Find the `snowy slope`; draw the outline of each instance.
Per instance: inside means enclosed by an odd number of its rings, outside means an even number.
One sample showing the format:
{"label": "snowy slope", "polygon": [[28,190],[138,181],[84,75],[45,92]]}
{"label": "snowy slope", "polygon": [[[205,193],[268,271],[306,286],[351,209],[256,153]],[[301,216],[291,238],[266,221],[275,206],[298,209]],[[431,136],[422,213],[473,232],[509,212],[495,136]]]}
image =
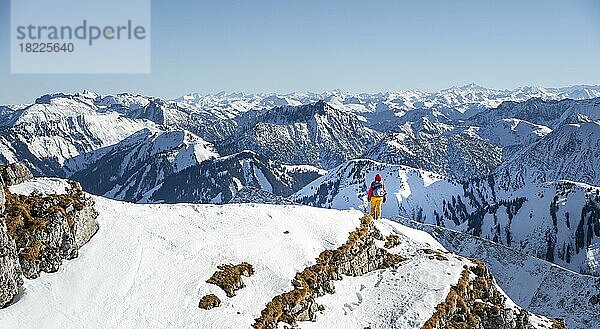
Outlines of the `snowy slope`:
{"label": "snowy slope", "polygon": [[[249,327],[264,305],[274,295],[290,288],[293,275],[312,262],[322,250],[337,247],[345,241],[349,232],[357,226],[359,213],[338,212],[304,207],[291,208],[259,205],[237,206],[172,205],[165,206],[127,204],[95,197],[100,216],[98,220],[101,229],[81,251],[80,257],[67,263],[57,272],[25,283],[25,293],[16,304],[0,312],[0,327],[9,328],[19,325],[30,328],[62,328],[66,325],[82,328],[162,328],[166,327],[195,328],[228,328]],[[216,269],[217,265],[224,263],[238,263],[246,260],[254,266],[256,274],[246,280],[247,287],[239,291],[236,298],[228,299],[220,289],[205,282]],[[198,299],[208,293],[216,293],[225,304],[221,307],[209,312],[198,309]],[[299,221],[289,220],[290,216],[303,219]]]}
{"label": "snowy slope", "polygon": [[323,174],[323,170],[310,166],[296,166],[284,165],[251,151],[245,151],[238,153],[206,161],[166,177],[162,185],[150,191],[140,202],[163,202],[226,203],[232,199],[240,189],[246,186],[254,187],[279,196],[287,197]]}
{"label": "snowy slope", "polygon": [[65,179],[56,178],[38,177],[17,185],[13,185],[8,188],[11,193],[23,195],[29,195],[33,193],[42,195],[55,194],[66,194],[68,189],[73,188]]}
{"label": "snowy slope", "polygon": [[[293,288],[291,280],[297,272],[312,264],[321,251],[338,247],[347,240],[349,232],[358,226],[361,212],[329,210],[303,206],[239,205],[137,205],[95,197],[100,229],[88,244],[81,248],[79,257],[63,264],[59,271],[24,283],[24,292],[14,304],[0,311],[0,327],[89,328],[232,328],[249,327],[267,302],[276,295]],[[435,307],[446,298],[452,284],[457,282],[466,265],[472,265],[472,261],[446,253],[447,260],[434,260],[424,252],[423,248],[444,249],[427,234],[392,222],[383,221],[377,225],[384,235],[394,233],[399,236],[400,245],[391,250],[412,258],[395,269],[381,270],[360,278],[344,278],[336,283],[336,298],[322,297],[325,308],[314,323],[300,323],[301,327],[316,328],[343,323],[345,328],[363,328],[365,323],[378,327],[401,328],[419,328],[433,314]],[[246,286],[229,299],[221,289],[205,282],[220,264],[245,262],[253,265],[255,274],[244,279]],[[198,308],[198,300],[209,292],[217,295],[224,302],[220,307],[206,311]],[[22,193],[31,192],[41,181],[35,180],[14,188]],[[537,328],[550,328],[550,321],[532,315]],[[49,188],[61,189],[60,182],[53,182]],[[356,298],[357,305],[348,304],[349,298]],[[515,307],[508,300],[506,307]],[[402,296],[410,299],[401,301]]]}
{"label": "snowy slope", "polygon": [[455,134],[451,136],[422,134],[416,136],[412,133],[395,133],[388,136],[364,154],[363,157],[390,164],[404,165],[430,171],[458,179],[466,179],[488,175],[502,162],[502,149],[485,141],[473,133],[466,132]]}
{"label": "snowy slope", "polygon": [[517,189],[531,182],[537,183],[562,179],[569,180],[600,186],[600,122],[589,121],[585,118],[581,118],[581,122],[561,125],[553,131],[516,154],[508,161],[496,169],[495,180],[505,189]]}
{"label": "snowy slope", "polygon": [[493,242],[467,234],[447,229],[400,219],[404,223],[430,233],[449,250],[466,257],[476,257],[487,263],[498,283],[515,302],[531,311],[547,316],[564,318],[568,327],[572,329],[600,328],[600,278],[578,274],[547,262]]}

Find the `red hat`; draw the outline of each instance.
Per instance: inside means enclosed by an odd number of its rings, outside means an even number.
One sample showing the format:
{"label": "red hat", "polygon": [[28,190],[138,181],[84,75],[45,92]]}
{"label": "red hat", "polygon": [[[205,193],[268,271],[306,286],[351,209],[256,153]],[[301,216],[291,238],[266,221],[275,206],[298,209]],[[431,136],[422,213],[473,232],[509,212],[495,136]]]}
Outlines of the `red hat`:
{"label": "red hat", "polygon": [[381,181],[382,179],[382,178],[380,174],[376,174],[375,179],[375,181]]}

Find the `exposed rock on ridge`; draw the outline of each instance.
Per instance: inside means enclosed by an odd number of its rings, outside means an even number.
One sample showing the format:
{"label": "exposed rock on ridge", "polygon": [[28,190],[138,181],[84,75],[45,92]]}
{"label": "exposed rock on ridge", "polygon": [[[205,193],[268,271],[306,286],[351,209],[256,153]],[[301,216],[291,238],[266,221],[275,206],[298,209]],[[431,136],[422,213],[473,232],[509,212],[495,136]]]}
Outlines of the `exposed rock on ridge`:
{"label": "exposed rock on ridge", "polygon": [[18,163],[13,163],[5,165],[0,165],[0,175],[4,183],[9,186],[19,184],[33,177],[32,173],[30,171],[23,163],[17,162]]}
{"label": "exposed rock on ridge", "polygon": [[341,280],[341,275],[359,276],[371,271],[384,268],[388,268],[404,260],[402,256],[393,254],[382,248],[377,247],[374,243],[375,239],[383,239],[382,235],[373,225],[371,216],[366,215],[361,220],[361,225],[351,233],[346,243],[335,250],[326,250],[320,254],[315,265],[308,267],[301,272],[297,273],[293,281],[294,290],[282,294],[275,297],[265,307],[253,325],[254,328],[276,328],[279,322],[284,322],[292,325],[299,321],[314,321],[320,307],[314,299],[327,293],[331,294],[335,292],[333,280]]}
{"label": "exposed rock on ridge", "polygon": [[[22,276],[31,279],[37,278],[42,271],[49,273],[57,271],[64,259],[71,259],[77,257],[79,248],[90,240],[98,228],[96,220],[97,214],[92,200],[84,194],[79,184],[75,182],[70,182],[71,186],[65,194],[33,194],[28,196],[11,193],[8,188],[8,184],[3,186],[0,199],[2,203],[0,221],[0,296],[0,306],[5,306],[11,302],[23,283]],[[32,177],[31,173],[21,163],[1,167],[0,177],[7,177],[11,183],[21,183]]]}
{"label": "exposed rock on ridge", "polygon": [[[3,216],[5,199],[3,189],[0,188],[0,308],[11,302],[14,297],[18,294],[19,288],[23,283],[21,268],[15,242],[8,236],[6,224]],[[0,178],[0,186],[4,185],[1,176]]]}
{"label": "exposed rock on ridge", "polygon": [[[535,328],[530,322],[529,313],[523,309],[506,308],[506,297],[502,294],[494,283],[495,281],[485,264],[475,259],[471,259],[475,266],[465,266],[458,283],[452,286],[445,300],[437,306],[434,315],[423,325],[422,329],[447,328],[501,329],[524,329]],[[563,320],[554,320],[553,329],[566,329]]]}
{"label": "exposed rock on ridge", "polygon": [[[351,276],[361,276],[371,271],[393,267],[408,259],[401,255],[392,253],[386,249],[379,247],[385,238],[373,223],[371,216],[366,215],[361,220],[361,224],[355,231],[351,232],[347,242],[336,250],[327,250],[321,253],[314,265],[306,268],[297,274],[292,282],[294,289],[273,298],[262,311],[260,317],[255,320],[253,328],[277,328],[281,322],[294,326],[298,321],[315,321],[319,311],[323,310],[323,306],[317,303],[316,298],[328,294],[335,293],[334,280],[342,280],[342,275]],[[532,319],[537,316],[507,302],[507,298],[497,286],[486,265],[472,258],[465,266],[458,283],[451,288],[446,300],[439,304],[433,316],[424,324],[423,328],[430,329],[437,328],[520,329],[540,328]],[[447,261],[446,255],[437,250],[422,250],[439,261]],[[565,328],[561,320],[554,320],[554,328]],[[376,244],[376,239],[381,242]]]}

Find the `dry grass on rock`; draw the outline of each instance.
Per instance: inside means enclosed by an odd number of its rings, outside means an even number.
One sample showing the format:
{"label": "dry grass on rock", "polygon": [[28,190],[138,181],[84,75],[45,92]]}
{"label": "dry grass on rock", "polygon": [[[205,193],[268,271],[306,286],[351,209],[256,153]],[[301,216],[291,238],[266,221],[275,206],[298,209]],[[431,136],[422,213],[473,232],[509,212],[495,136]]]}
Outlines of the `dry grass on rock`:
{"label": "dry grass on rock", "polygon": [[222,304],[220,300],[217,296],[213,294],[208,294],[210,295],[203,296],[200,301],[199,304],[199,308],[206,309],[204,310],[209,310],[213,308],[218,307]]}
{"label": "dry grass on rock", "polygon": [[235,292],[245,286],[242,279],[242,276],[250,277],[254,272],[252,265],[244,261],[243,263],[236,265],[227,264],[219,265],[217,271],[205,282],[212,284],[214,284],[223,289],[228,297],[232,297],[235,296]]}

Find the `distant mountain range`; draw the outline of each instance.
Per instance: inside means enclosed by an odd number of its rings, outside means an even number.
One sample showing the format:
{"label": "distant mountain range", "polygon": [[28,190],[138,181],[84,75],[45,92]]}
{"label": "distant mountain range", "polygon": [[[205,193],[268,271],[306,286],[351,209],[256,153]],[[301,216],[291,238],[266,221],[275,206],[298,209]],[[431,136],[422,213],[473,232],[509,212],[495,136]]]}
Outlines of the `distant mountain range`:
{"label": "distant mountain range", "polygon": [[[598,126],[600,98],[588,98],[600,95],[599,86],[577,86],[565,88],[539,88],[525,87],[512,90],[492,90],[472,84],[434,92],[408,91],[373,94],[355,94],[338,91],[322,93],[261,94],[253,95],[223,93],[209,96],[188,95],[173,101],[165,101],[158,98],[125,94],[102,96],[88,92],[73,95],[55,94],[41,96],[31,105],[9,105],[0,107],[0,162],[24,161],[35,174],[77,178],[89,191],[115,198],[132,201],[149,200],[147,193],[158,189],[168,177],[203,162],[249,150],[266,159],[289,165],[305,165],[329,169],[354,158],[368,158],[384,163],[406,165],[461,180],[483,177],[494,173],[503,187],[518,187],[531,178],[540,181],[566,179],[600,186],[597,174]],[[265,177],[277,177],[274,172]],[[213,200],[202,197],[194,200]]]}
{"label": "distant mountain range", "polygon": [[459,179],[468,179],[472,177],[480,177],[491,174],[502,161],[502,147],[494,145],[472,132],[468,131],[451,135],[439,134],[434,135],[421,133],[417,134],[409,131],[407,132],[393,133],[389,135],[365,153],[363,157],[391,164],[400,164],[428,170]]}
{"label": "distant mountain range", "polygon": [[507,101],[520,102],[535,98],[543,100],[553,100],[570,99],[579,100],[600,97],[600,86],[588,86],[584,85],[560,88],[523,87],[512,90],[497,90],[483,87],[473,84],[460,87],[454,87],[434,92],[427,92],[416,90],[377,93],[373,94],[363,93],[350,93],[337,90],[321,93],[289,93],[285,94],[275,93],[260,94],[222,93],[211,95],[189,94],[174,100],[181,103],[221,118],[226,117],[233,118],[244,112],[251,110],[269,109],[280,106],[295,106],[308,104],[322,100],[337,108],[342,108],[363,117],[374,126],[395,117],[400,117],[413,110],[426,109],[438,116],[453,119],[464,119],[484,109],[494,108]]}

